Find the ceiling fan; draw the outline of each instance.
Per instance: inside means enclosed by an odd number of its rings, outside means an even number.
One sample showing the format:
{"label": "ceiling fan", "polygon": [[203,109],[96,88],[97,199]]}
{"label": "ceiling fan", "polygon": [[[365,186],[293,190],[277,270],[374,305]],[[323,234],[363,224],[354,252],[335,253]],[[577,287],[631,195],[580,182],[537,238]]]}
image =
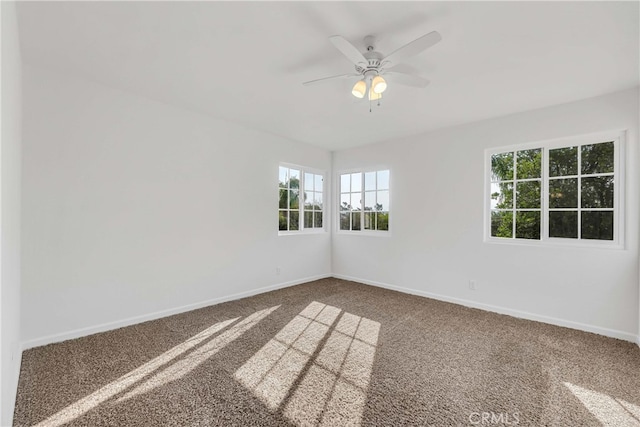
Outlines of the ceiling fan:
{"label": "ceiling fan", "polygon": [[304,82],[305,86],[336,79],[356,77],[360,77],[353,87],[352,94],[359,99],[368,94],[369,101],[379,100],[387,87],[387,83],[383,76],[387,76],[395,82],[413,87],[424,88],[430,81],[420,76],[414,68],[401,63],[405,59],[415,55],[438,43],[443,38],[436,30],[420,37],[413,41],[397,49],[386,56],[375,50],[375,39],[372,35],[365,37],[364,41],[367,48],[366,52],[362,53],[351,43],[339,35],[328,37],[332,44],[348,59],[355,65],[355,73],[337,75]]}

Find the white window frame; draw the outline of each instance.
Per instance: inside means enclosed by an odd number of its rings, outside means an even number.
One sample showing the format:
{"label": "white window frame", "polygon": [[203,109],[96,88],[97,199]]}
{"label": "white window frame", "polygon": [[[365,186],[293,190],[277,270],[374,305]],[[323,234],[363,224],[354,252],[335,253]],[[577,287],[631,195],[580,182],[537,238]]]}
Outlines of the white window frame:
{"label": "white window frame", "polygon": [[[322,212],[323,226],[321,227],[306,228],[304,225],[304,200],[299,199],[300,212],[299,219],[299,230],[278,230],[278,235],[281,236],[304,235],[326,233],[328,229],[327,223],[328,219],[327,210],[327,206],[329,190],[327,183],[327,173],[323,170],[299,165],[291,163],[280,162],[278,166],[278,172],[280,167],[295,169],[300,171],[300,194],[304,194],[304,174],[309,173],[322,176],[323,180],[322,199]],[[277,186],[278,194],[280,189],[278,176]],[[279,204],[277,210],[280,211]]]}
{"label": "white window frame", "polygon": [[[334,178],[335,186],[334,184],[335,204],[335,232],[339,234],[350,235],[385,237],[390,237],[393,229],[392,221],[393,217],[391,214],[393,207],[392,197],[393,192],[392,189],[393,183],[392,174],[392,168],[382,165],[373,167],[344,169],[335,173]],[[362,173],[363,179],[365,173],[382,171],[389,170],[389,210],[388,230],[344,230],[340,229],[341,183],[341,175],[345,174]],[[364,224],[364,209],[361,212],[361,224]],[[361,193],[364,193],[364,183],[363,181]]]}
{"label": "white window frame", "polygon": [[[625,161],[626,130],[615,130],[605,132],[527,143],[485,149],[485,161],[484,180],[485,184],[484,199],[484,242],[490,243],[518,245],[547,246],[568,246],[619,249],[625,249],[624,215],[625,177]],[[549,233],[547,221],[549,214],[548,198],[549,190],[549,150],[566,147],[594,144],[613,141],[614,145],[614,201],[613,205],[614,219],[613,240],[605,240],[549,237]],[[541,231],[540,240],[534,239],[491,237],[491,156],[499,153],[519,151],[536,148],[542,148],[541,225]],[[579,205],[577,209],[580,213],[582,209]],[[577,227],[582,227],[580,222]]]}

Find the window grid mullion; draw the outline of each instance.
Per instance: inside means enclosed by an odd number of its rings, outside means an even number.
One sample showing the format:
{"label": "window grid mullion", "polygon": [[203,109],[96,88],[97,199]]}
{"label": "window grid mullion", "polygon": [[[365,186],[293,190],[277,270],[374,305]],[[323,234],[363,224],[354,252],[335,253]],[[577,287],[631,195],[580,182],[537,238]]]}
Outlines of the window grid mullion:
{"label": "window grid mullion", "polygon": [[290,201],[291,195],[291,169],[287,167],[287,206],[286,204],[287,210],[287,231],[291,231],[291,199]]}
{"label": "window grid mullion", "polygon": [[298,199],[299,207],[299,212],[298,229],[302,231],[305,229],[305,199],[305,172],[302,170],[300,170],[299,191]]}
{"label": "window grid mullion", "polygon": [[514,180],[512,196],[513,197],[512,204],[512,238],[515,239],[516,237],[516,206],[517,198],[516,200],[517,182],[517,153],[515,150],[513,153],[513,180]]}
{"label": "window grid mullion", "polygon": [[548,171],[549,167],[549,162],[548,147],[544,147],[542,151],[543,155],[542,163],[541,180],[542,178],[541,187],[541,241],[548,241],[548,221],[547,221],[549,214],[548,202],[549,186],[549,175]]}
{"label": "window grid mullion", "polygon": [[578,226],[577,235],[577,239],[580,240],[582,239],[581,231],[582,233],[582,205],[581,207],[582,201],[581,181],[582,171],[582,160],[581,156],[582,152],[582,145],[579,145],[577,152],[578,160],[577,165],[578,163],[577,170],[578,174],[577,181],[577,197],[578,221],[577,228]]}
{"label": "window grid mullion", "polygon": [[[377,171],[374,175],[375,179],[374,180],[374,189],[375,193],[374,210],[371,212],[375,212],[375,206],[377,205],[378,201],[378,192]],[[374,217],[373,224],[373,230],[376,231],[378,230],[377,223],[377,213],[372,213],[373,219]]]}

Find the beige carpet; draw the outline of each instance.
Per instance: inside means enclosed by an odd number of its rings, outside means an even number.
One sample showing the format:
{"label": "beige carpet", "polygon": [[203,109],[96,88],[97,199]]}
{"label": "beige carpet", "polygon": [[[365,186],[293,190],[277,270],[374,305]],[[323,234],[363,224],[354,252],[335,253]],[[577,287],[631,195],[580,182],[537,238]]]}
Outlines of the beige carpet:
{"label": "beige carpet", "polygon": [[328,425],[423,426],[475,425],[640,426],[640,349],[634,344],[605,337],[486,312],[337,279],[326,279],[91,336],[29,350],[24,353],[14,421],[16,426],[214,426]]}

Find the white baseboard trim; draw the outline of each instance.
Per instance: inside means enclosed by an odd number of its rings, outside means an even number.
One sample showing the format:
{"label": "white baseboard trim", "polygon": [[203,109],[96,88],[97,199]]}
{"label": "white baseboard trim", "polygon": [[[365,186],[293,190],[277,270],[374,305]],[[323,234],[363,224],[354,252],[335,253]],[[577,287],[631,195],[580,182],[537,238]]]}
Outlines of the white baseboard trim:
{"label": "white baseboard trim", "polygon": [[115,321],[42,337],[22,342],[22,349],[24,350],[49,344],[77,338],[124,327],[181,313],[225,302],[239,299],[267,292],[313,281],[333,276],[330,274],[325,274],[295,280],[259,288],[247,291],[173,308]]}
{"label": "white baseboard trim", "polygon": [[520,318],[593,333],[636,343],[640,346],[640,336],[625,332],[567,320],[513,309],[481,303],[469,300],[446,296],[423,291],[415,289],[402,287],[375,281],[337,274],[332,275],[336,278],[397,291],[404,293],[421,296],[433,299],[488,311]]}
{"label": "white baseboard trim", "polygon": [[12,361],[13,371],[9,380],[11,387],[9,387],[11,394],[8,398],[3,398],[5,403],[9,402],[7,408],[2,408],[2,412],[0,415],[0,426],[9,426],[13,425],[13,419],[17,394],[18,384],[21,370],[22,350],[22,345],[17,345],[15,351],[13,348],[11,354],[14,358]]}

